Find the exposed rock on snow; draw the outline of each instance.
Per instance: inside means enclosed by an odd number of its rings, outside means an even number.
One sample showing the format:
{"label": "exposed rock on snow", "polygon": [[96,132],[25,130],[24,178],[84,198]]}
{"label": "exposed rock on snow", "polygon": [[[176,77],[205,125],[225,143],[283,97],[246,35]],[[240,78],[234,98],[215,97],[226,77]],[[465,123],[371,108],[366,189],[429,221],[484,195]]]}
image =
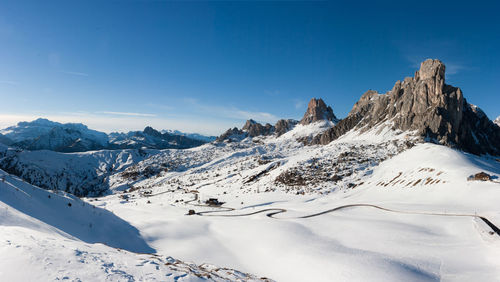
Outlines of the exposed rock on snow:
{"label": "exposed rock on snow", "polygon": [[233,141],[239,141],[247,137],[268,136],[272,135],[278,137],[293,129],[297,124],[306,125],[317,122],[331,121],[334,125],[338,120],[334,114],[332,108],[326,105],[322,99],[312,98],[309,103],[305,114],[300,122],[292,119],[284,119],[278,120],[274,126],[268,123],[263,125],[251,119],[247,120],[241,131],[237,127],[228,130],[216,139],[218,143],[226,140]]}
{"label": "exposed rock on snow", "polygon": [[477,173],[468,177],[467,180],[471,181],[474,180],[484,181],[488,181],[492,180],[492,176],[484,172],[480,172],[478,173]]}
{"label": "exposed rock on snow", "polygon": [[287,132],[293,128],[297,123],[296,121],[292,120],[279,120],[274,127],[271,124],[267,123],[263,125],[251,119],[247,120],[245,124],[241,130],[236,127],[228,130],[216,139],[217,142],[228,141],[240,141],[247,137],[268,136],[272,135],[279,136]]}
{"label": "exposed rock on snow", "polygon": [[293,129],[298,123],[298,121],[291,119],[279,119],[275,125],[275,132],[277,137],[278,137]]}
{"label": "exposed rock on snow", "polygon": [[252,137],[269,135],[273,134],[275,129],[271,124],[267,123],[263,125],[254,121],[255,120],[249,119],[245,124],[242,129],[243,131],[248,133],[248,136]]}
{"label": "exposed rock on snow", "polygon": [[331,107],[326,105],[322,99],[312,98],[309,103],[305,114],[300,122],[300,124],[306,125],[317,121],[326,120],[336,122],[338,121]]}
{"label": "exposed rock on snow", "polygon": [[487,153],[496,155],[500,154],[500,128],[494,125],[479,108],[466,102],[460,89],[449,85],[445,84],[445,66],[441,61],[429,59],[423,62],[413,78],[407,78],[403,81],[397,81],[392,90],[383,95],[371,90],[366,92],[354,106],[348,116],[334,127],[322,134],[315,137],[312,143],[319,144],[326,144],[339,137],[351,129],[356,128],[361,132],[388,121],[392,121],[392,128],[407,131],[416,131],[416,135],[425,138],[430,141],[434,140],[445,145],[458,148],[476,154],[482,154]]}

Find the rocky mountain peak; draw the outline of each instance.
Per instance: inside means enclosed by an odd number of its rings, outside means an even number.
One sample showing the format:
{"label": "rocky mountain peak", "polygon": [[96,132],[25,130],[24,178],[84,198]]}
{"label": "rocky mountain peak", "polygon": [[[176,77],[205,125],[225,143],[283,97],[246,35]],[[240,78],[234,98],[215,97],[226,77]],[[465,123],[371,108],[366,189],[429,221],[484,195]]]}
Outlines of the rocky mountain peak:
{"label": "rocky mountain peak", "polygon": [[383,123],[390,123],[391,128],[406,131],[414,131],[416,135],[430,141],[436,142],[477,154],[487,153],[496,155],[500,154],[500,128],[494,125],[478,107],[467,103],[463,96],[461,89],[445,84],[445,65],[439,60],[429,59],[423,62],[413,78],[407,78],[402,81],[397,81],[392,90],[383,95],[373,90],[367,91],[353,107],[349,115],[335,126],[324,133],[315,137],[313,143],[327,144],[355,127],[361,133]]}
{"label": "rocky mountain peak", "polygon": [[415,78],[417,81],[422,80],[427,80],[432,79],[430,80],[442,81],[444,84],[445,76],[445,66],[440,60],[434,59],[428,59],[421,63],[420,68],[415,74]]}
{"label": "rocky mountain peak", "polygon": [[337,119],[333,112],[332,108],[326,105],[324,101],[320,98],[312,98],[309,103],[305,114],[299,124],[306,125],[318,121],[322,120],[337,121]]}
{"label": "rocky mountain peak", "polygon": [[247,120],[243,128],[241,129],[245,132],[247,132],[250,137],[253,137],[266,135],[270,135],[274,132],[274,128],[271,124],[267,123],[263,125],[251,119]]}
{"label": "rocky mountain peak", "polygon": [[258,123],[255,120],[251,119],[249,119],[249,121],[248,119],[242,129],[243,130],[248,130],[254,125]]}

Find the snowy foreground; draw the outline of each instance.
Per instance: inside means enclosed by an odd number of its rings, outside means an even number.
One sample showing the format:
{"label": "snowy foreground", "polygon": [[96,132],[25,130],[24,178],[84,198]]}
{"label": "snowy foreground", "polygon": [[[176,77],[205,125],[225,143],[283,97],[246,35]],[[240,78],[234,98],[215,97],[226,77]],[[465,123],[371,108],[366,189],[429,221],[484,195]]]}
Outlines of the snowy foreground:
{"label": "snowy foreground", "polygon": [[206,279],[218,281],[229,281],[242,280],[249,281],[260,280],[253,276],[230,269],[222,268],[207,264],[199,265],[182,262],[173,258],[156,254],[139,235],[137,229],[108,211],[95,207],[67,194],[55,194],[27,184],[17,178],[0,171],[0,235],[0,281],[52,281],[57,280],[80,281],[163,281],[167,280],[184,281],[205,281]]}
{"label": "snowy foreground", "polygon": [[[3,172],[0,190],[0,281],[42,281],[67,279],[71,281],[127,281],[216,279],[245,281],[265,277],[279,281],[498,281],[500,276],[500,238],[479,216],[484,216],[499,227],[500,163],[493,158],[473,156],[442,146],[427,143],[404,147],[408,137],[381,132],[379,141],[368,131],[366,138],[346,136],[325,146],[304,146],[295,139],[321,130],[311,126],[292,131],[278,138],[258,139],[217,146],[210,144],[188,150],[165,150],[107,176],[112,194],[104,197],[80,199],[66,194],[55,194],[32,186]],[[493,181],[467,181],[467,177],[481,171],[493,175]],[[209,207],[203,204],[209,197],[224,202],[222,207]],[[193,210],[198,214],[187,216],[188,210]],[[141,175],[146,170],[159,172]],[[331,211],[346,204],[351,206]]]}

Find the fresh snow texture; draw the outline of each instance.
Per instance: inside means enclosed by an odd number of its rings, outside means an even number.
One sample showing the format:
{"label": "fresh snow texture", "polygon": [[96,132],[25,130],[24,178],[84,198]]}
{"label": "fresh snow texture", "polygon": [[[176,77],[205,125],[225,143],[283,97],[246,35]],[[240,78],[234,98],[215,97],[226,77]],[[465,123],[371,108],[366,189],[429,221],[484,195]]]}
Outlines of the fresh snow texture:
{"label": "fresh snow texture", "polygon": [[30,185],[0,170],[0,253],[0,281],[54,281],[58,280],[79,281],[204,281],[208,280],[219,281],[258,281],[256,277],[231,269],[218,267],[208,264],[198,265],[177,260],[171,257],[158,255],[141,237],[137,229],[107,210],[96,207],[65,193],[53,193]]}
{"label": "fresh snow texture", "polygon": [[[387,126],[365,131],[356,129],[327,145],[306,146],[301,141],[326,130],[328,126],[317,123],[298,127],[280,137],[246,138],[240,142],[213,143],[186,150],[162,150],[130,161],[105,173],[110,195],[97,198],[85,198],[81,209],[108,211],[109,220],[135,235],[160,257],[160,274],[169,256],[198,264],[209,263],[280,281],[499,281],[500,238],[479,216],[484,216],[499,227],[500,223],[498,204],[500,197],[500,162],[491,156],[478,157],[435,144],[419,143],[408,133],[389,130]],[[100,278],[123,270],[137,280],[145,279],[152,272],[136,270],[138,255],[128,252],[122,256],[114,249],[98,244],[91,238],[77,237],[84,231],[69,232],[65,224],[50,234],[61,232],[75,238],[72,242],[84,242],[91,250],[56,239],[52,245],[33,235],[35,242],[24,243],[25,239],[14,243],[44,252],[44,245],[77,257],[75,250],[96,254],[103,261],[93,273]],[[27,228],[25,224],[2,223],[7,238],[24,238],[33,229],[41,233],[40,228],[12,231],[13,225]],[[0,193],[0,199],[9,210],[29,205]],[[482,171],[492,176],[490,181],[468,181],[468,177]],[[211,197],[225,203],[220,207],[209,207],[204,204]],[[21,163],[27,165],[44,156],[26,155]],[[57,269],[67,275],[61,261],[56,261],[50,270]],[[24,258],[18,264],[27,263],[22,253],[5,259]],[[86,158],[95,158],[102,159],[97,153],[87,153]],[[78,200],[62,194],[61,209],[67,199]],[[1,272],[12,274],[13,267],[5,267]],[[107,245],[117,243],[103,235]],[[22,214],[35,217],[26,207]],[[82,261],[97,261],[91,255]],[[37,200],[33,205],[48,208]],[[5,241],[4,248],[15,249]],[[3,218],[15,218],[5,212]],[[14,178],[8,176],[7,182],[12,183]],[[195,215],[187,215],[189,210],[194,210]],[[52,220],[48,228],[56,228]],[[73,158],[82,154],[67,154]],[[19,181],[13,187],[23,187]],[[61,249],[57,244],[71,247]],[[78,274],[72,277],[89,277]],[[28,196],[23,196],[29,204]]]}

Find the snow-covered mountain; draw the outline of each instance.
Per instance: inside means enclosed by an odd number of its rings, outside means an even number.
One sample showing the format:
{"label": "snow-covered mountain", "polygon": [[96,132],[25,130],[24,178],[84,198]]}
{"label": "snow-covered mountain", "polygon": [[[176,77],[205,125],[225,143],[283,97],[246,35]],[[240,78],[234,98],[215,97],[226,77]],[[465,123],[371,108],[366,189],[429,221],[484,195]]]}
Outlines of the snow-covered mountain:
{"label": "snow-covered mountain", "polygon": [[143,131],[134,131],[127,133],[110,133],[109,147],[113,149],[130,149],[132,148],[137,149],[141,148],[156,149],[165,149],[169,148],[182,149],[195,147],[207,143],[207,141],[196,139],[183,135],[166,132],[162,133],[150,127],[146,127]]}
{"label": "snow-covered mountain", "polygon": [[12,140],[11,146],[18,147],[29,150],[39,150],[43,149],[66,152],[73,152],[102,149],[106,147],[108,143],[108,136],[104,133],[89,129],[84,124],[69,123],[63,124],[40,118],[31,122],[21,122],[16,125],[0,130],[0,134]]}
{"label": "snow-covered mountain", "polygon": [[494,120],[494,123],[498,125],[499,127],[500,125],[500,116],[498,117]]}
{"label": "snow-covered mountain", "polygon": [[203,141],[207,143],[217,140],[215,139],[218,137],[214,136],[209,136],[196,133],[188,133],[182,132],[178,130],[161,130],[161,133],[168,133],[172,135],[178,135],[183,136],[196,140]]}
{"label": "snow-covered mountain", "polygon": [[209,137],[203,139],[201,135],[196,138],[186,134],[166,133],[161,133],[150,127],[146,127],[143,131],[134,131],[127,133],[113,133],[109,134],[89,129],[86,125],[73,123],[68,123],[64,124],[40,118],[31,122],[21,122],[16,125],[0,130],[0,143],[14,147],[29,150],[49,150],[61,152],[81,152],[106,149],[137,149],[141,148],[150,149],[183,148],[189,148],[201,145],[210,141]]}

